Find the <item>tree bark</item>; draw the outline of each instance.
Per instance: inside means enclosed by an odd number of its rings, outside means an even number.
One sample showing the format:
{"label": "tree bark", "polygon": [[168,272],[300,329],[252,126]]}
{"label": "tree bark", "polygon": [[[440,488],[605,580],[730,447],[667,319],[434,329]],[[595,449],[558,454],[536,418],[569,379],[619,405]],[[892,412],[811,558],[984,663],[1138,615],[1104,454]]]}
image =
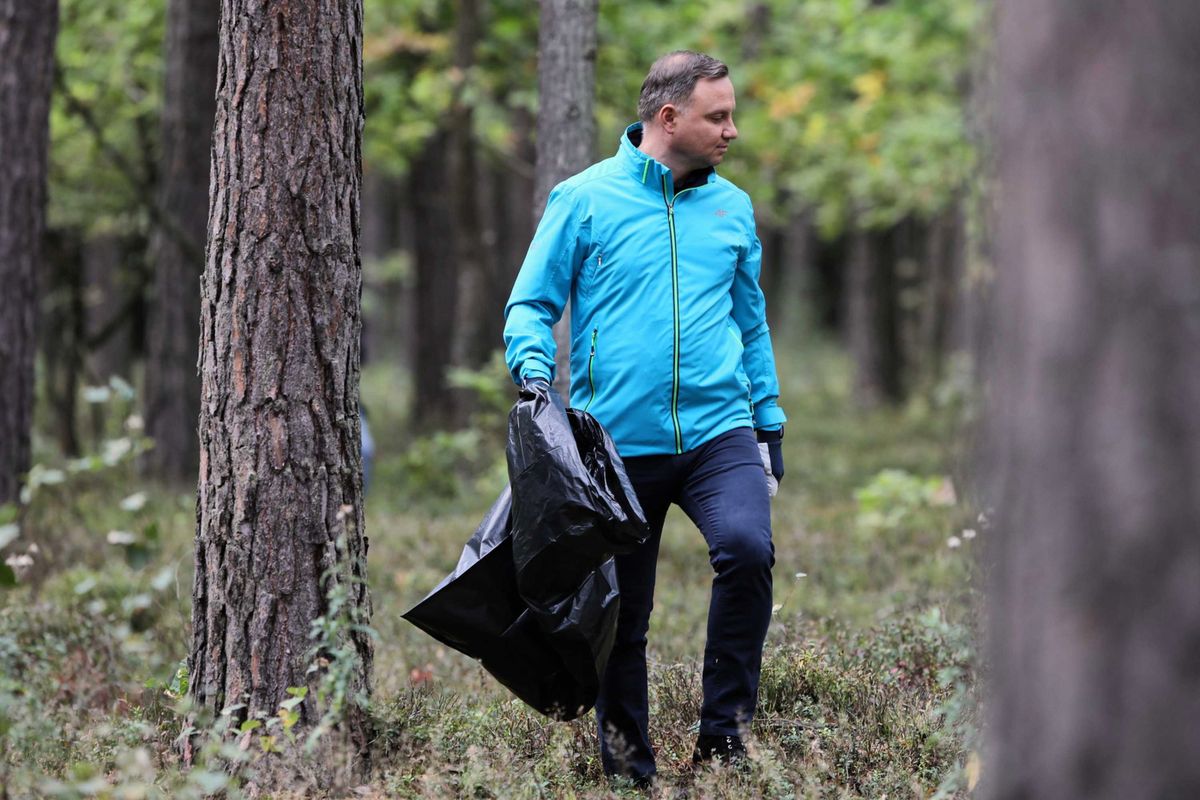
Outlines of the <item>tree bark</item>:
{"label": "tree bark", "polygon": [[1200,195],[1200,106],[1190,100],[1200,95],[1200,4],[1153,0],[1113,0],[1099,13],[1085,0],[1050,3],[1016,0],[998,5],[999,83],[997,109],[1000,203],[997,233],[996,327],[987,443],[997,524],[991,556],[990,652],[994,671],[990,754],[984,758],[987,798],[1010,799],[1190,798],[1200,796],[1200,516]]}
{"label": "tree bark", "polygon": [[146,459],[153,474],[171,481],[195,480],[198,460],[197,423],[200,387],[196,367],[199,332],[200,286],[208,205],[209,165],[216,87],[218,0],[170,0],[167,10],[165,59],[166,73],[161,129],[162,147],[157,205],[172,224],[154,226],[149,257],[154,276],[145,378],[145,418],[147,435],[156,442]]}
{"label": "tree bark", "polygon": [[32,458],[30,445],[34,392],[34,357],[36,346],[37,272],[42,260],[47,172],[48,118],[58,14],[57,0],[0,0],[0,231],[0,400],[0,504],[15,500]]}
{"label": "tree bark", "polygon": [[[534,222],[540,219],[548,195],[556,184],[587,167],[594,157],[595,137],[594,104],[597,0],[540,0],[538,79],[539,98],[534,199]],[[570,383],[570,309],[564,309],[563,318],[554,328],[556,347],[556,387],[564,397],[568,396]]]}
{"label": "tree bark", "polygon": [[444,134],[440,132],[433,136],[411,166],[411,182],[416,232],[415,247],[416,278],[414,291],[416,328],[412,343],[415,380],[410,418],[413,429],[419,431],[452,426],[457,417],[457,396],[449,388],[445,372],[452,361],[459,291],[450,207],[445,186],[447,171],[447,144]]}
{"label": "tree bark", "polygon": [[[359,0],[293,0],[289,2],[222,0],[207,253],[201,292],[201,417],[192,649],[188,665],[194,702],[214,711],[241,702],[236,718],[276,716],[289,687],[310,687],[300,711],[300,727],[311,726],[322,712],[314,689],[324,670],[308,674],[313,621],[331,612],[329,599],[334,590],[345,593],[344,613],[363,623],[371,613],[365,573],[358,401],[361,268],[359,257],[362,107],[362,9]],[[368,736],[366,714],[351,700],[342,726],[358,775],[365,774]],[[348,697],[369,688],[372,642],[359,628],[345,634],[354,653]]]}

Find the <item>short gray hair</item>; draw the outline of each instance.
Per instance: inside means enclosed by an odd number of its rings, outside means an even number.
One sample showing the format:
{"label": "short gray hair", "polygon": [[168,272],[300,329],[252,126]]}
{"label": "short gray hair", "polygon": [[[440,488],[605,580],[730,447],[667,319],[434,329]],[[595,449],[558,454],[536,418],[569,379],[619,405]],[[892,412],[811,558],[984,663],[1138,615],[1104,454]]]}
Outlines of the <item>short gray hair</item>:
{"label": "short gray hair", "polygon": [[663,55],[653,63],[642,85],[638,105],[638,116],[644,122],[650,122],[664,105],[672,104],[685,108],[699,79],[714,79],[726,77],[729,71],[727,65],[716,59],[704,54],[686,50],[680,50]]}

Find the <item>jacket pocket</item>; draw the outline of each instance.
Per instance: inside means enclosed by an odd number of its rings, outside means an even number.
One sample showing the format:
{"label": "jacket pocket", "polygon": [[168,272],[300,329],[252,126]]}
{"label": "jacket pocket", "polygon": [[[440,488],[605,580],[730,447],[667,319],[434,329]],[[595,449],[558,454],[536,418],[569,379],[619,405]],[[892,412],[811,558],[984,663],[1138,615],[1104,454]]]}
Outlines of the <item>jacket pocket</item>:
{"label": "jacket pocket", "polygon": [[745,371],[742,361],[742,356],[744,352],[744,346],[741,338],[736,329],[735,323],[732,320],[726,319],[726,330],[735,342],[737,355],[737,362],[735,368],[736,375],[744,390],[748,403],[751,416],[753,416],[754,406],[751,387],[748,376]]}
{"label": "jacket pocket", "polygon": [[596,389],[594,373],[598,334],[598,328],[594,328],[592,333],[588,361],[587,371],[589,391],[589,398],[584,407],[584,411],[587,412],[596,396]]}

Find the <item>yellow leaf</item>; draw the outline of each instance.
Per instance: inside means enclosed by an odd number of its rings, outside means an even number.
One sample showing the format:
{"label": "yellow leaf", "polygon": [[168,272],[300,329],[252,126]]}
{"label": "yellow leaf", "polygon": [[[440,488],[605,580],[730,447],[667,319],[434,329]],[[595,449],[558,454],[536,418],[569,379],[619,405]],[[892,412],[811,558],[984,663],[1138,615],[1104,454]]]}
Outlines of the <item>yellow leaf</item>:
{"label": "yellow leaf", "polygon": [[886,74],[880,70],[872,70],[855,78],[852,84],[859,95],[859,103],[866,106],[872,105],[882,96],[886,82]]}
{"label": "yellow leaf", "polygon": [[804,142],[808,145],[812,145],[820,142],[824,135],[827,128],[827,121],[824,115],[820,114],[813,114],[808,120],[804,134]]}
{"label": "yellow leaf", "polygon": [[816,88],[811,82],[804,82],[793,86],[789,89],[776,94],[770,103],[768,112],[771,119],[778,120],[801,113],[811,101],[816,93]]}

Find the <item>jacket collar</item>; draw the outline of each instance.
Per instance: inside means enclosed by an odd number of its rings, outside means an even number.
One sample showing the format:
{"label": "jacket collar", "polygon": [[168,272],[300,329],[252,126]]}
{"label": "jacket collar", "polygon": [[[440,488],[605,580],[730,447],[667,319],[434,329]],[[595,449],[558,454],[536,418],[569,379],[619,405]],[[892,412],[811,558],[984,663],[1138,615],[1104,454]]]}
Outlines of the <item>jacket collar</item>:
{"label": "jacket collar", "polygon": [[[626,171],[636,180],[658,191],[663,184],[664,176],[669,180],[672,191],[676,191],[674,187],[674,180],[670,169],[636,148],[641,141],[643,128],[642,122],[636,122],[627,127],[621,137],[617,155]],[[701,173],[704,179],[694,181],[695,186],[714,182],[716,178],[715,168],[711,167]]]}

